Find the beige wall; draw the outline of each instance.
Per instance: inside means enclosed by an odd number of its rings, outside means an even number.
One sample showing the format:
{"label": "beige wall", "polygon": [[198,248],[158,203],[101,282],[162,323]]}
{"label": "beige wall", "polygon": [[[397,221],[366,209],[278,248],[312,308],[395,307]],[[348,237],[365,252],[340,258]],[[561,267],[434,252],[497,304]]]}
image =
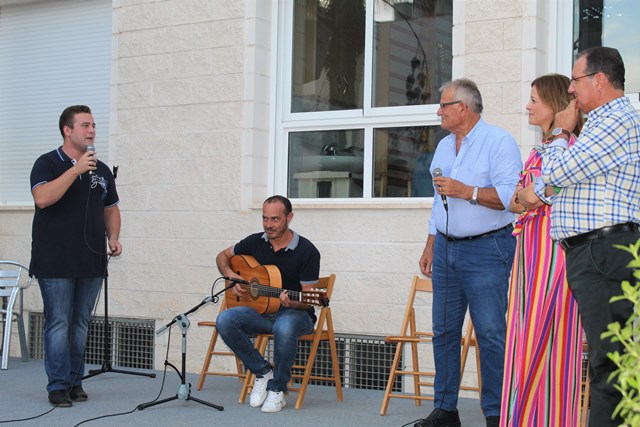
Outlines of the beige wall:
{"label": "beige wall", "polygon": [[[154,1],[114,0],[111,136],[110,164],[119,164],[118,186],[121,199],[123,255],[109,264],[110,315],[157,319],[157,328],[199,303],[209,292],[218,273],[213,264],[216,253],[250,233],[260,230],[260,202],[268,196],[270,139],[272,34],[272,3],[267,1],[181,0]],[[322,273],[336,273],[337,279],[332,305],[336,330],[341,333],[381,335],[397,333],[412,275],[419,273],[418,261],[427,234],[430,202],[395,205],[381,204],[331,206],[294,206],[295,218],[291,227],[315,242],[322,253]],[[484,96],[485,118],[508,129],[520,143],[524,157],[536,139],[523,114],[532,78],[547,71],[546,2],[502,0],[456,1],[454,40],[454,74],[476,80]],[[0,256],[29,262],[31,210],[0,210]],[[218,308],[209,305],[190,317],[188,371],[199,371],[211,331],[195,326],[196,321],[213,318]],[[41,310],[41,300],[35,285],[27,293],[26,309]],[[157,337],[156,368],[162,368],[167,340],[167,334]],[[179,331],[174,331],[170,352],[171,361],[179,361]]]}

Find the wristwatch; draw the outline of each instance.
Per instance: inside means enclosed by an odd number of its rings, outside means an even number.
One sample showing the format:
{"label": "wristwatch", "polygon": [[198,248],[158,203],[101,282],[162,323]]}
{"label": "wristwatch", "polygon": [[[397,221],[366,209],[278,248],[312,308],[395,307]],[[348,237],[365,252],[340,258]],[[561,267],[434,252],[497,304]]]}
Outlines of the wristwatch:
{"label": "wristwatch", "polygon": [[556,139],[562,135],[566,135],[567,136],[567,140],[569,140],[571,136],[571,132],[561,128],[556,128],[550,133],[553,135],[553,139]]}
{"label": "wristwatch", "polygon": [[469,199],[469,203],[473,205],[477,205],[478,203],[478,193],[479,187],[477,186],[475,186],[473,190],[472,196],[470,200]]}

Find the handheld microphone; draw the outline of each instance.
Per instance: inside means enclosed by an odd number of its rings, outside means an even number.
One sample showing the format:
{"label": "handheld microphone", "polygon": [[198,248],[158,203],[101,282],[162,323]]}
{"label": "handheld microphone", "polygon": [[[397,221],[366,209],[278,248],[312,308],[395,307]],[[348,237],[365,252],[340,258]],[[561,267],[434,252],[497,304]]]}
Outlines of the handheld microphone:
{"label": "handheld microphone", "polygon": [[243,279],[239,279],[225,276],[222,276],[223,279],[236,283],[244,284],[246,285],[250,285],[251,283]]}
{"label": "handheld microphone", "polygon": [[[90,145],[86,146],[86,152],[91,152],[95,153],[95,149],[94,145]],[[94,171],[89,171],[89,174],[92,175],[94,174]],[[96,167],[97,165],[97,160],[96,162]]]}
{"label": "handheld microphone", "polygon": [[[439,168],[435,168],[433,172],[433,176],[434,178],[443,176],[442,175],[442,170]],[[447,199],[445,195],[441,194],[440,196],[441,196],[443,204],[445,211],[448,211],[448,206]]]}

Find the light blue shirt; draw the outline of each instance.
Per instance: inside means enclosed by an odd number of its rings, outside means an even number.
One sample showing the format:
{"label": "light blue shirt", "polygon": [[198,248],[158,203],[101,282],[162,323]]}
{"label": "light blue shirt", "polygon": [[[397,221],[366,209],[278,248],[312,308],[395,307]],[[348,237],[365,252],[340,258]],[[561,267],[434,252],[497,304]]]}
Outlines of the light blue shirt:
{"label": "light blue shirt", "polygon": [[514,221],[514,214],[508,210],[510,200],[514,193],[522,167],[521,155],[515,139],[504,129],[488,124],[481,117],[471,131],[463,138],[459,153],[456,154],[456,136],[451,133],[439,142],[430,169],[432,176],[434,168],[441,168],[443,176],[453,178],[467,185],[483,188],[495,188],[505,210],[497,210],[479,205],[471,205],[467,199],[448,198],[448,231],[447,228],[447,213],[444,209],[441,197],[436,194],[429,226],[429,233],[434,235],[438,231],[453,237],[465,237],[478,235],[504,227]]}

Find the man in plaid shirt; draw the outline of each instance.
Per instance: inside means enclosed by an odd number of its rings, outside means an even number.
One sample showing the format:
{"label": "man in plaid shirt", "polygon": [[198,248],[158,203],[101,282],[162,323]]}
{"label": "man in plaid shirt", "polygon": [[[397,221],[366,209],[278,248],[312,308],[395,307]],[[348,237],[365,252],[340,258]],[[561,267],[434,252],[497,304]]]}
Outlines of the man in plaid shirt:
{"label": "man in plaid shirt", "polygon": [[[580,53],[573,68],[569,93],[574,93],[575,99],[567,109],[557,114],[555,120],[554,138],[543,155],[542,181],[547,185],[547,196],[552,191],[559,193],[551,197],[553,203],[551,235],[566,251],[567,275],[569,285],[577,301],[589,348],[591,371],[591,407],[589,426],[617,426],[623,421],[619,418],[612,420],[613,411],[621,399],[621,395],[607,379],[616,367],[606,354],[611,351],[623,352],[623,346],[600,337],[610,323],[618,321],[623,325],[633,311],[633,305],[628,301],[609,303],[611,297],[622,294],[621,283],[624,279],[635,283],[631,269],[627,267],[632,255],[613,246],[618,245],[629,246],[640,238],[638,227],[640,220],[640,116],[624,93],[625,70],[623,61],[617,49],[596,46]],[[574,127],[581,112],[589,116],[577,140],[571,148],[567,147],[568,131]]]}

